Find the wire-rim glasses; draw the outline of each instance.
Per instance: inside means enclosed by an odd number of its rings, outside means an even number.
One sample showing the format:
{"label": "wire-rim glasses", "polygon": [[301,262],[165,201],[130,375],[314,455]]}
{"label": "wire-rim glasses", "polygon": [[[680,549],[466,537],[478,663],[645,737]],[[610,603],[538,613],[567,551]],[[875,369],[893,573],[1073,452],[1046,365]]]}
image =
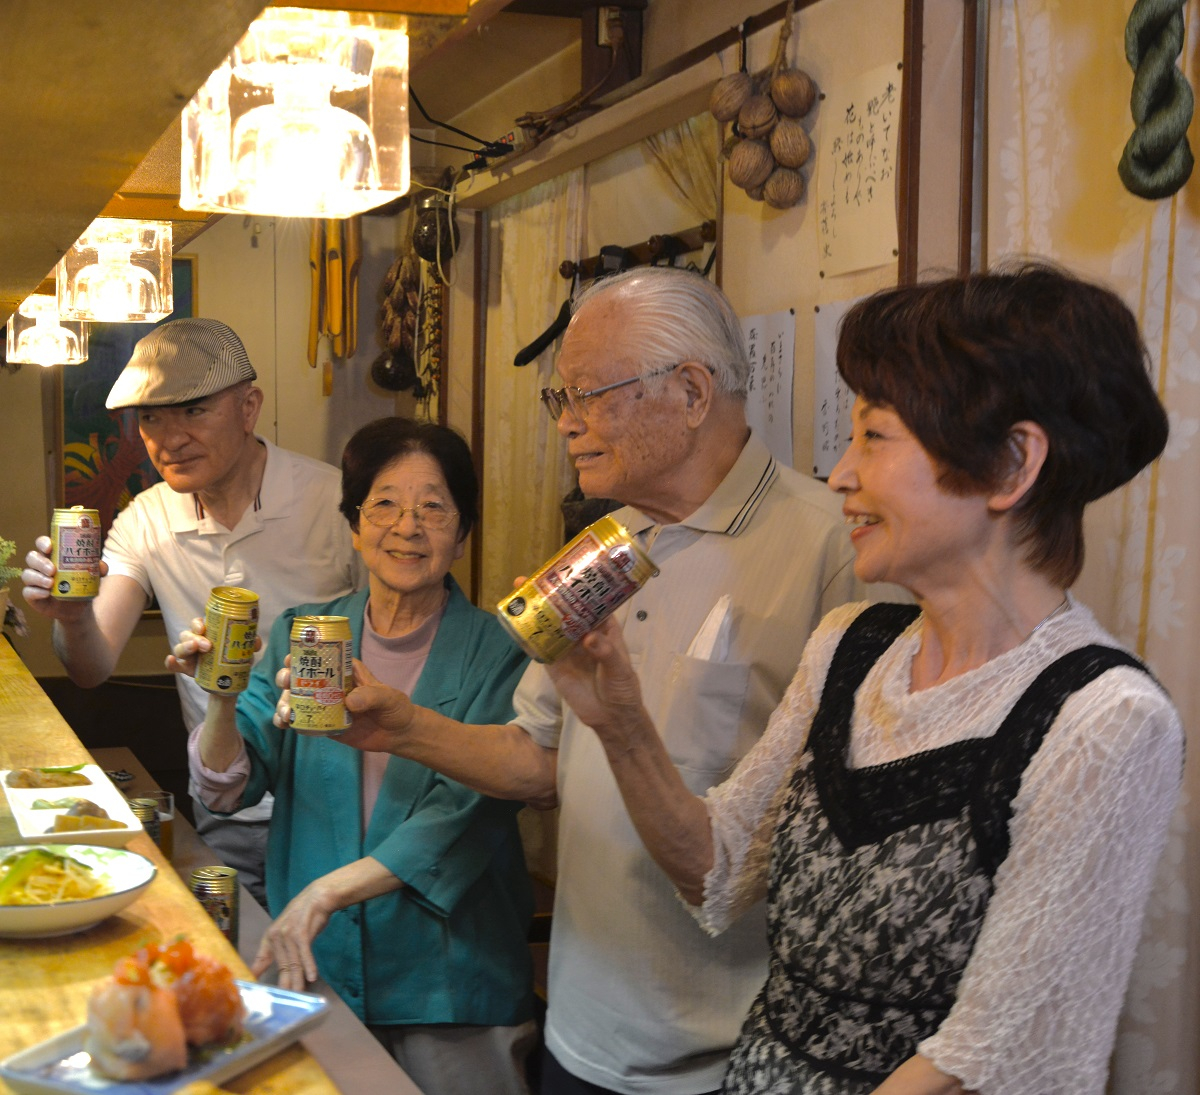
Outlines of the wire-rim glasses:
{"label": "wire-rim glasses", "polygon": [[385,529],[391,529],[408,513],[412,513],[417,524],[423,528],[434,530],[446,529],[458,517],[458,512],[446,503],[434,500],[420,503],[412,507],[404,507],[391,498],[367,498],[357,509],[362,517],[374,526]]}
{"label": "wire-rim glasses", "polygon": [[553,420],[557,421],[565,410],[569,409],[573,417],[581,421],[586,420],[586,401],[594,397],[631,384],[671,372],[679,367],[679,362],[648,372],[585,391],[573,385],[555,389],[548,387],[541,389],[540,398]]}

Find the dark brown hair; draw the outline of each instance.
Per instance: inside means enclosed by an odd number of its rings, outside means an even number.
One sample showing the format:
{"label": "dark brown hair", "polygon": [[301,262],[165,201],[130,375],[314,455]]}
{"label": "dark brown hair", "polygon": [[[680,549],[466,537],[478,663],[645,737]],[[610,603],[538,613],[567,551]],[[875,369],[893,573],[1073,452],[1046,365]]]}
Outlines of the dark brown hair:
{"label": "dark brown hair", "polygon": [[399,417],[386,417],[371,422],[359,429],[348,442],[342,455],[342,495],[339,509],[356,532],[359,526],[359,507],[368,496],[372,484],[380,472],[400,457],[417,452],[430,456],[439,464],[459,515],[459,541],[465,539],[478,517],[478,480],[468,445],[458,432],[442,425]]}
{"label": "dark brown hair", "polygon": [[1010,430],[1019,421],[1033,421],[1046,431],[1050,447],[1039,477],[1014,510],[1020,542],[1028,545],[1028,563],[1066,588],[1076,580],[1083,565],[1082,515],[1085,505],[1129,481],[1164,450],[1168,432],[1167,416],[1148,375],[1148,355],[1132,313],[1116,294],[1047,264],[1029,262],[991,272],[884,290],[858,303],[843,317],[837,351],[838,371],[858,397],[893,409],[941,468],[941,485],[955,493],[991,492],[1002,485],[1011,467]]}

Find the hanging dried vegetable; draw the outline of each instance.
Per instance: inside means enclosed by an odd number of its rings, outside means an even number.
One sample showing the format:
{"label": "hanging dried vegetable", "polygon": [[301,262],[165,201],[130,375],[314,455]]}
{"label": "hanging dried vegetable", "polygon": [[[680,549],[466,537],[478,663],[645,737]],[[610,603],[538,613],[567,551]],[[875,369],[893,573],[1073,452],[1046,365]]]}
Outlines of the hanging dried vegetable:
{"label": "hanging dried vegetable", "polygon": [[817,88],[811,77],[800,69],[786,66],[786,47],[792,31],[794,0],[789,1],[780,30],[776,53],[771,65],[752,76],[746,72],[744,41],[741,68],[716,82],[710,100],[710,111],[719,122],[732,122],[732,132],[722,149],[722,156],[727,162],[729,179],[751,197],[783,210],[803,201],[807,182],[799,170],[811,158],[812,140],[799,120],[810,112],[817,98]]}

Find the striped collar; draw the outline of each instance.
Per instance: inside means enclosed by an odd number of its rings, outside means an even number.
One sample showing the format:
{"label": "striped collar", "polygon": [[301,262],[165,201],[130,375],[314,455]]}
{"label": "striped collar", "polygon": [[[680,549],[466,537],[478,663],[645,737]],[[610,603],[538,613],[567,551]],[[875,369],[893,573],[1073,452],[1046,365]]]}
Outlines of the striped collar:
{"label": "striped collar", "polygon": [[[700,507],[678,524],[701,531],[737,536],[749,526],[757,509],[779,476],[779,465],[759,437],[752,431],[736,462],[724,479]],[[626,506],[612,514],[635,535],[643,533],[656,523],[635,508]]]}

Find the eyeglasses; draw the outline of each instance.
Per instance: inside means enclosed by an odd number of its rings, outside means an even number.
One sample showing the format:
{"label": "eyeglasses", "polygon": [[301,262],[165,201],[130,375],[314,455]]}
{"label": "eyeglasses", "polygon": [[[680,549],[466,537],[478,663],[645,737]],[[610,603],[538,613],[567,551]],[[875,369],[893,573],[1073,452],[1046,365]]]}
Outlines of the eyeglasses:
{"label": "eyeglasses", "polygon": [[547,387],[540,390],[540,398],[553,420],[558,421],[566,408],[575,418],[582,421],[586,419],[586,401],[603,393],[670,372],[678,368],[680,363],[675,363],[649,372],[586,391],[574,386],[569,386],[556,389]]}
{"label": "eyeglasses", "polygon": [[417,524],[422,527],[433,530],[441,530],[447,528],[458,515],[457,511],[441,501],[424,502],[407,508],[388,498],[372,498],[365,501],[358,509],[363,518],[376,527],[391,529],[408,513],[412,513]]}

